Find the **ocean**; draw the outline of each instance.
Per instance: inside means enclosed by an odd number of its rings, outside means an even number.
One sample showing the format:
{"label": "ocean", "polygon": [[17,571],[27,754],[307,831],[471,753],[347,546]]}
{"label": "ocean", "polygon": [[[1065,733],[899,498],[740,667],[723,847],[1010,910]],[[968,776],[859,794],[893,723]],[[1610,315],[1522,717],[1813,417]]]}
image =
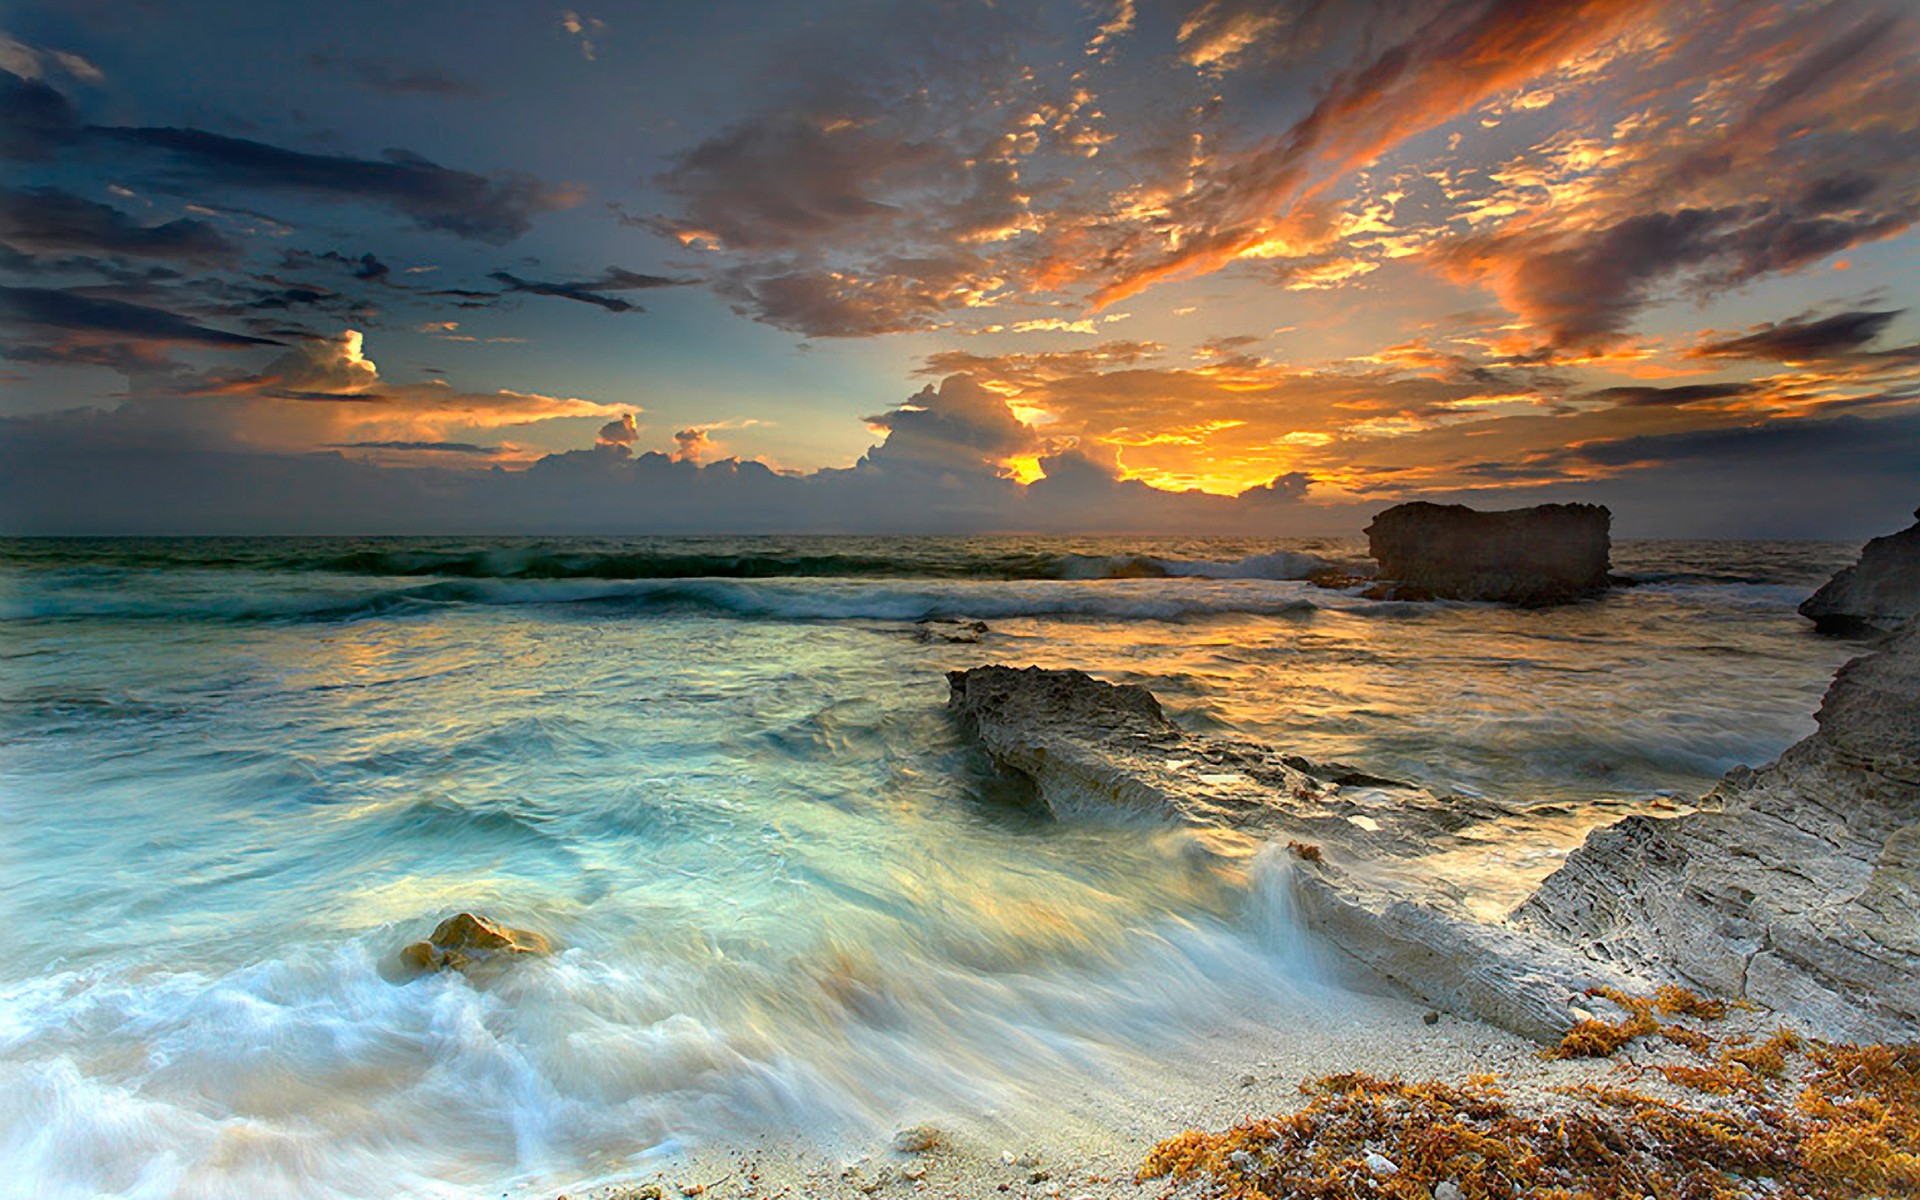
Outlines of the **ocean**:
{"label": "ocean", "polygon": [[[1139,1087],[1141,1063],[1185,1051],[1220,1019],[1336,1008],[1349,981],[1289,918],[1274,863],[1223,864],[1193,855],[1190,834],[1127,817],[1051,820],[1019,780],[1001,777],[947,719],[945,671],[992,662],[1072,667],[1151,689],[1183,728],[1242,735],[1501,806],[1503,816],[1431,858],[1490,917],[1516,904],[1592,826],[1630,812],[1676,812],[1736,764],[1763,764],[1807,732],[1829,677],[1859,645],[1815,636],[1793,606],[1858,550],[1828,543],[1617,542],[1614,568],[1637,582],[1596,601],[1548,611],[1373,601],[1306,582],[1309,571],[1362,558],[1358,541],[1000,538],[6,540],[0,555],[0,1187],[36,1197],[472,1196],[613,1174],[730,1138],[792,1137],[830,1148],[916,1120],[1044,1118],[1065,1077]],[[485,981],[400,974],[396,952],[460,909],[545,933],[559,949]],[[987,623],[978,643],[952,641],[947,619]]]}

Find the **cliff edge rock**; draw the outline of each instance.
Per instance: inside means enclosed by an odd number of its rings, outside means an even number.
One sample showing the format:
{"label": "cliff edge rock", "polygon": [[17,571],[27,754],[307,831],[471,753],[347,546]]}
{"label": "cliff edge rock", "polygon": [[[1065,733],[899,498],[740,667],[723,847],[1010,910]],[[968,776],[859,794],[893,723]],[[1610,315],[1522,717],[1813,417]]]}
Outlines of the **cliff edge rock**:
{"label": "cliff edge rock", "polygon": [[1920,621],[1910,621],[1873,652],[1848,662],[1837,674],[1817,715],[1819,729],[1762,770],[1736,769],[1692,814],[1664,821],[1633,817],[1593,833],[1514,915],[1519,925],[1575,945],[1595,958],[1764,1005],[1825,1036],[1868,1039],[1920,1037]]}
{"label": "cliff edge rock", "polygon": [[1891,631],[1905,620],[1920,615],[1920,519],[1904,531],[1870,540],[1863,548],[1859,562],[1840,571],[1799,606],[1799,612],[1813,621],[1820,632],[1846,635]]}

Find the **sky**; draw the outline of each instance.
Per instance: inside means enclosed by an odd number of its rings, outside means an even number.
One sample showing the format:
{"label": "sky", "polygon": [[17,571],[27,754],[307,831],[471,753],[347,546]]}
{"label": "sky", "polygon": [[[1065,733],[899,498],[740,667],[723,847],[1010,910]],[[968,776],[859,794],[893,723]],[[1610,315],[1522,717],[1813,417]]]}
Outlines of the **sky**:
{"label": "sky", "polygon": [[1920,486],[1920,10],[1900,0],[1387,0],[590,4],[13,0],[0,25],[0,533],[1166,532],[1270,536],[1351,533],[1385,505],[1418,498],[1496,508],[1559,500],[1608,503],[1621,536],[1863,538],[1908,524]]}

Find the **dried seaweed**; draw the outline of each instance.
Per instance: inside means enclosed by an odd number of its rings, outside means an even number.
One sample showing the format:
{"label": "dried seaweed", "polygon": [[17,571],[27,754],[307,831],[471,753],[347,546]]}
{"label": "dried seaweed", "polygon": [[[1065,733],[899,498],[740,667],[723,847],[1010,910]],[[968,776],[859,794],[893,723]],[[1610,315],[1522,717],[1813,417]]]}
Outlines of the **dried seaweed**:
{"label": "dried seaweed", "polygon": [[[1222,1132],[1187,1131],[1153,1147],[1140,1177],[1170,1177],[1223,1200],[1433,1200],[1436,1195],[1475,1200],[1605,1200],[1619,1196],[1662,1200],[1823,1200],[1920,1195],[1920,1046],[1852,1046],[1812,1041],[1784,1029],[1757,1044],[1743,1037],[1716,1038],[1694,1028],[1688,1038],[1669,1038],[1703,1060],[1655,1068],[1669,1084],[1704,1096],[1697,1105],[1624,1087],[1589,1084],[1553,1089],[1551,1100],[1516,1105],[1494,1076],[1473,1076],[1458,1084],[1337,1074],[1301,1085],[1308,1102],[1297,1112],[1242,1123]],[[1711,1021],[1726,1014],[1726,1004],[1664,989],[1652,999],[1608,995],[1628,1015],[1619,1022],[1591,1021],[1574,1044],[1610,1052],[1631,1038],[1666,1031],[1653,1013]]]}

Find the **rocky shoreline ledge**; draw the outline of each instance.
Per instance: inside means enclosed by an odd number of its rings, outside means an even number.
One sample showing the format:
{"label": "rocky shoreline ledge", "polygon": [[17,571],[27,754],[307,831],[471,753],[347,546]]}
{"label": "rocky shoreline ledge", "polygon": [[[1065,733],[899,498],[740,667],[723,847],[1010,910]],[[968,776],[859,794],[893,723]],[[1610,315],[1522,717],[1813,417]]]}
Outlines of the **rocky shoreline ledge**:
{"label": "rocky shoreline ledge", "polygon": [[1105,683],[1078,671],[986,666],[950,673],[950,709],[1001,767],[1031,778],[1040,800],[1058,816],[1120,811],[1189,825],[1207,852],[1227,857],[1251,857],[1269,844],[1293,846],[1292,900],[1305,923],[1342,951],[1427,1003],[1540,1040],[1555,1040],[1581,1018],[1580,1000],[1590,988],[1632,986],[1641,981],[1611,965],[1591,960],[1519,926],[1484,924],[1468,915],[1463,899],[1442,880],[1410,869],[1413,859],[1494,812],[1477,802],[1434,794],[1338,764],[1317,764],[1252,741],[1184,733],[1168,722],[1146,689]]}
{"label": "rocky shoreline ledge", "polygon": [[[1341,764],[1319,764],[1252,741],[1182,733],[1144,688],[1104,683],[1078,671],[990,665],[949,673],[950,709],[1000,767],[1027,776],[1056,815],[1131,810],[1194,827],[1208,850],[1233,857],[1279,842],[1296,848],[1292,896],[1301,919],[1327,942],[1428,1003],[1542,1041],[1554,1041],[1586,1016],[1591,992],[1681,985],[1764,1007],[1809,1032],[1836,1038],[1920,1040],[1920,591],[1920,525],[1867,544],[1860,563],[1839,573],[1801,609],[1824,630],[1894,629],[1838,671],[1817,715],[1818,730],[1762,769],[1737,768],[1688,815],[1669,818],[1633,816],[1599,829],[1502,922],[1476,921],[1453,887],[1407,868],[1458,832],[1492,815],[1486,802],[1440,796]],[[1504,545],[1513,523],[1598,523],[1597,574],[1605,579],[1605,515],[1568,506],[1495,515],[1409,505],[1393,510],[1402,524],[1497,517]]]}
{"label": "rocky shoreline ledge", "polygon": [[1668,982],[1759,1004],[1822,1036],[1914,1039],[1920,1030],[1920,621],[1840,670],[1819,712],[1820,729],[1761,770],[1737,769],[1691,814],[1665,820],[1636,816],[1596,831],[1507,921],[1474,920],[1455,888],[1409,869],[1415,857],[1486,816],[1479,802],[1434,795],[1339,764],[1316,764],[1257,742],[1184,733],[1167,721],[1150,692],[1068,671],[988,666],[950,673],[950,708],[1000,766],[1031,778],[1042,802],[1059,815],[1128,810],[1192,825],[1212,853],[1245,857],[1274,842],[1298,846],[1292,884],[1297,913],[1328,943],[1438,1008],[1543,1041],[1555,1041],[1588,1013],[1597,988],[1644,992]]}
{"label": "rocky shoreline ledge", "polygon": [[[987,665],[949,673],[949,710],[1000,767],[1031,779],[1037,799],[1058,816],[1178,823],[1192,831],[1195,853],[1216,864],[1280,859],[1293,912],[1318,940],[1394,985],[1400,996],[1353,993],[1337,1019],[1218,1032],[1211,1060],[1157,1063],[1149,1106],[1102,1092],[1057,1098],[1085,1127],[1012,1129],[996,1118],[908,1128],[871,1146],[826,1153],[788,1143],[714,1145],[639,1184],[627,1177],[567,1193],[574,1200],[944,1195],[970,1200],[1395,1195],[1450,1200],[1559,1188],[1590,1195],[1901,1196],[1920,1190],[1920,627],[1920,614],[1894,612],[1894,630],[1837,671],[1812,734],[1765,767],[1736,769],[1690,813],[1659,819],[1636,815],[1600,828],[1504,920],[1477,920],[1460,890],[1418,863],[1502,811],[1489,801],[1449,797],[1340,763],[1318,763],[1253,740],[1188,733],[1171,724],[1146,688],[1105,683],[1079,671]],[[1869,583],[1912,568],[1880,555],[1837,594],[1885,596]],[[1871,622],[1889,623],[1876,598]]]}

